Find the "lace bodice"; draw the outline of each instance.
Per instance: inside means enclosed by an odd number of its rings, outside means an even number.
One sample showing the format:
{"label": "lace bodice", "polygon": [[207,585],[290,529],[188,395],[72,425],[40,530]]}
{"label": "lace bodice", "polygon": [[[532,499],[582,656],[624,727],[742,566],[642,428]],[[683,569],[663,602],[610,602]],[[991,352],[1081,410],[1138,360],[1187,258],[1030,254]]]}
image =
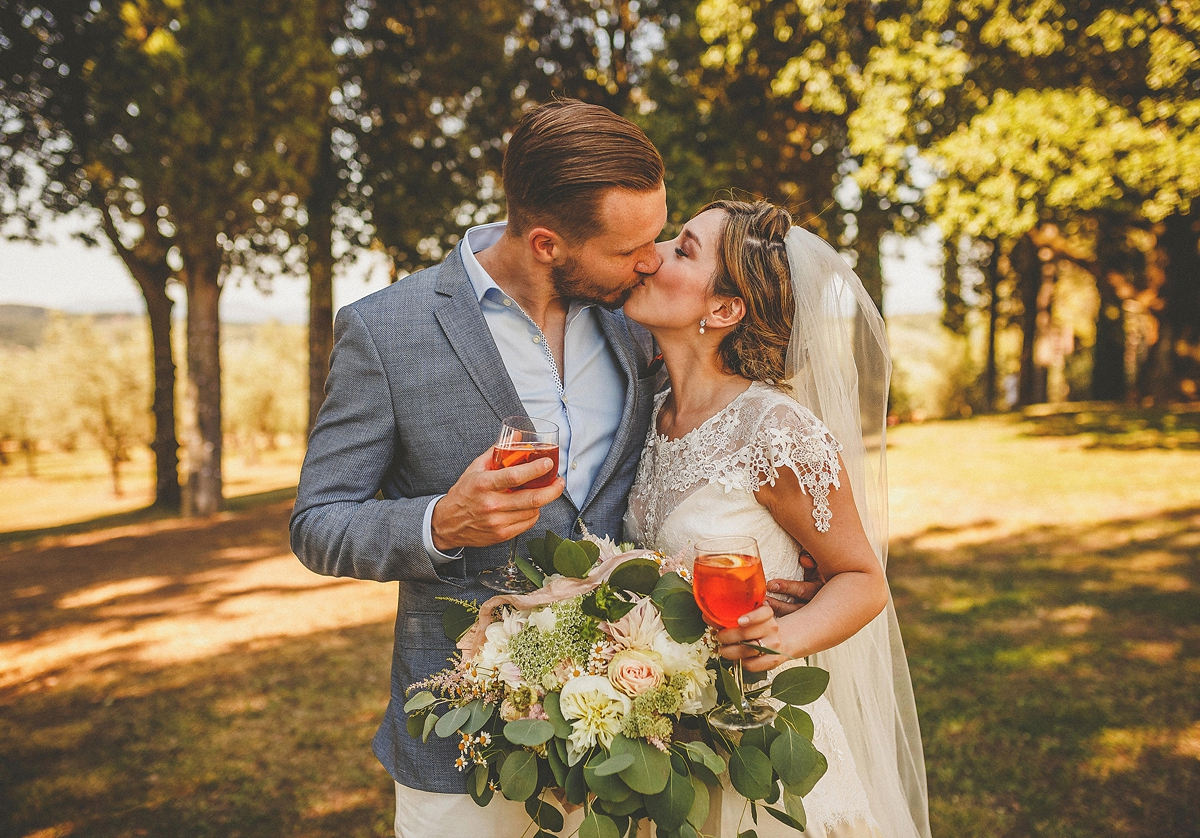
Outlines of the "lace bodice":
{"label": "lace bodice", "polygon": [[721,411],[679,439],[671,440],[657,432],[657,418],[667,394],[659,394],[629,503],[626,532],[642,545],[664,548],[658,541],[665,521],[691,494],[706,486],[717,486],[727,494],[734,491],[753,493],[764,485],[774,485],[781,469],[790,467],[813,502],[813,517],[818,531],[828,532],[831,516],[828,501],[830,489],[839,487],[839,444],[813,413],[773,387],[755,382]]}

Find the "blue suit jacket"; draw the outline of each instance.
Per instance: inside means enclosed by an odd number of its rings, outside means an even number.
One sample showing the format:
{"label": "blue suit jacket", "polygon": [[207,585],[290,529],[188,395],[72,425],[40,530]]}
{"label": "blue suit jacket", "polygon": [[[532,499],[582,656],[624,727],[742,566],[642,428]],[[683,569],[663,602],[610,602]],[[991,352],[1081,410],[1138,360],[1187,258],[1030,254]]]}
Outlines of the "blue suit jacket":
{"label": "blue suit jacket", "polygon": [[[446,492],[469,464],[494,443],[502,418],[526,413],[495,347],[457,249],[440,265],[415,274],[338,311],[326,398],[309,441],[291,524],[291,547],[306,566],[321,574],[380,581],[400,580],[389,706],[373,744],[377,756],[397,782],[423,791],[465,793],[463,777],[454,767],[457,742],[432,736],[427,744],[408,735],[402,710],[407,686],[446,666],[455,646],[443,634],[439,596],[484,600],[493,593],[476,582],[477,571],[505,561],[507,544],[466,550],[462,560],[435,568],[422,545],[423,516],[432,497]],[[552,530],[565,537],[581,537],[581,524],[596,534],[617,536],[647,429],[656,380],[653,372],[642,377],[654,348],[649,335],[618,312],[601,312],[602,327],[625,375],[625,392],[612,395],[624,402],[622,421],[589,496],[578,509],[564,495],[541,510],[540,521],[525,537]]]}

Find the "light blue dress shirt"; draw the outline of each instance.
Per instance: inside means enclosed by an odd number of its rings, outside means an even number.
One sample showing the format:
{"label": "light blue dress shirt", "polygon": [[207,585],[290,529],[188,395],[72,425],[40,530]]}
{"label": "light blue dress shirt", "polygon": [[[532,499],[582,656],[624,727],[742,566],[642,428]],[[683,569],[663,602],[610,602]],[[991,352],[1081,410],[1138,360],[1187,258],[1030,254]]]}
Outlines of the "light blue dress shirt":
{"label": "light blue dress shirt", "polygon": [[[618,361],[604,334],[596,306],[573,301],[568,309],[564,339],[563,370],[559,371],[541,330],[519,305],[498,286],[474,256],[496,242],[504,232],[506,221],[470,228],[458,247],[487,325],[514,386],[529,416],[553,421],[559,428],[560,446],[559,475],[566,479],[566,494],[578,508],[585,502],[608,453],[623,413],[626,382]],[[432,559],[439,563],[459,557],[438,552],[432,542],[431,524],[433,508],[440,497],[431,502],[425,514],[425,546]]]}

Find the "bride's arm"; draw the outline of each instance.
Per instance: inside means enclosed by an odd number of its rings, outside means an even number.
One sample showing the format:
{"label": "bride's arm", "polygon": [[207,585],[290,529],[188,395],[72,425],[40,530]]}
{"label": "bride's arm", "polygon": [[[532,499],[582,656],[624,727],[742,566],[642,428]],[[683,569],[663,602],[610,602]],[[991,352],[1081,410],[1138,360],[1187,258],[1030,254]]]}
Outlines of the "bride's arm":
{"label": "bride's arm", "polygon": [[[829,648],[851,637],[884,609],[889,598],[884,573],[864,532],[848,481],[843,479],[841,488],[830,488],[828,502],[832,517],[827,533],[818,531],[813,515],[813,503],[790,468],[781,468],[774,486],[763,485],[756,494],[758,501],[768,509],[777,522],[811,553],[826,581],[807,606],[779,618],[767,604],[739,620],[739,627],[718,633],[722,645],[738,644],[746,639],[798,659]],[[779,656],[763,656],[744,646],[735,645],[722,651],[724,658],[743,658],[746,670],[763,672],[784,662]]]}

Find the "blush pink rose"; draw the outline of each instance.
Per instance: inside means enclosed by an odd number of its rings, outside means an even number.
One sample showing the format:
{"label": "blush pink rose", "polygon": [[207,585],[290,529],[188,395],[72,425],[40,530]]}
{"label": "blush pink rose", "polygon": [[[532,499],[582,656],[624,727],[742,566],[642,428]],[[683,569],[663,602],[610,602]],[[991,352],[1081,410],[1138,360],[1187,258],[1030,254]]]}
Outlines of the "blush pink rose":
{"label": "blush pink rose", "polygon": [[665,676],[659,657],[656,652],[636,650],[623,650],[614,655],[608,666],[608,677],[613,686],[626,695],[635,697],[662,684]]}

